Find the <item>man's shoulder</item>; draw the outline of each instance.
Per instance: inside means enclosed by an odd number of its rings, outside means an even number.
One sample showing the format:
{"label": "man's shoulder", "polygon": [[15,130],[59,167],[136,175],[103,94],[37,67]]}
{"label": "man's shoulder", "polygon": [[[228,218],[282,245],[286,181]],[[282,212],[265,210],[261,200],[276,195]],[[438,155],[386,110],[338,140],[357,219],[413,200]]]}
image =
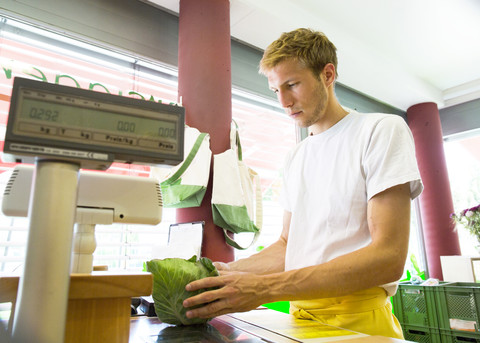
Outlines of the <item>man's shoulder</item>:
{"label": "man's shoulder", "polygon": [[355,119],[360,120],[367,120],[373,122],[385,120],[389,120],[398,121],[396,120],[404,121],[403,117],[399,116],[401,115],[386,113],[374,112],[368,113],[353,111],[350,113]]}
{"label": "man's shoulder", "polygon": [[355,124],[354,126],[362,125],[367,129],[374,129],[378,127],[378,126],[382,127],[386,126],[389,127],[401,125],[406,125],[404,118],[399,115],[394,114],[382,113],[363,113],[355,111],[351,113],[352,115],[352,119]]}

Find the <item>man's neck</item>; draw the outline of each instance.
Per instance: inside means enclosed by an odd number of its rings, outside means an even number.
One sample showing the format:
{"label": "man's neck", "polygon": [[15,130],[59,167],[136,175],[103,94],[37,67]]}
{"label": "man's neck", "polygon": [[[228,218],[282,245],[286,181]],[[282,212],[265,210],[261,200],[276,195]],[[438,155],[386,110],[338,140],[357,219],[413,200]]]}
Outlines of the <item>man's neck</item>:
{"label": "man's neck", "polygon": [[326,116],[321,121],[314,124],[308,128],[309,135],[315,135],[323,132],[327,130],[333,126],[346,116],[348,113],[339,103],[335,97],[334,103],[326,107]]}

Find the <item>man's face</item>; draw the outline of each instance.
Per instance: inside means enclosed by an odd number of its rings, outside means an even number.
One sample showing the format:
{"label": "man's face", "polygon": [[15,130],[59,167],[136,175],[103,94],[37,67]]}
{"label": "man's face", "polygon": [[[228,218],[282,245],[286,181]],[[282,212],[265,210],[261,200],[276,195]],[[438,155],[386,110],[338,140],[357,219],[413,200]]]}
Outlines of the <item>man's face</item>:
{"label": "man's face", "polygon": [[281,62],[266,73],[270,89],[275,92],[280,103],[290,117],[301,127],[308,127],[318,122],[324,116],[328,98],[327,92],[322,78],[317,78],[310,70],[294,59],[290,59]]}

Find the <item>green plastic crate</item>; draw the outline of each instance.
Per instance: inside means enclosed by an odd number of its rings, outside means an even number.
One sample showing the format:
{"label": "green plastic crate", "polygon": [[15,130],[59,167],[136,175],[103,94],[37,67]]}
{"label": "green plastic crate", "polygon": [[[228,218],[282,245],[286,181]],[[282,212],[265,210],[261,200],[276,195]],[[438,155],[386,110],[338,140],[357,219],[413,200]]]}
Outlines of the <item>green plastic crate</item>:
{"label": "green plastic crate", "polygon": [[[396,294],[392,298],[392,303],[395,315],[402,325],[411,325],[421,327],[429,327],[438,328],[437,307],[434,290],[437,286],[423,286],[411,284],[409,281],[400,283]],[[445,282],[439,285],[446,284]]]}
{"label": "green plastic crate", "polygon": [[[474,283],[457,282],[455,283],[449,283],[440,287],[436,288],[437,307],[439,310],[439,329],[453,330],[452,324],[461,325],[465,327],[470,326],[476,332],[480,332],[480,284]],[[460,330],[455,330],[455,332],[460,332]]]}
{"label": "green plastic crate", "polygon": [[443,343],[440,336],[440,330],[436,328],[424,327],[416,326],[402,325],[402,328],[404,335],[405,340],[410,341],[422,343]]}
{"label": "green plastic crate", "polygon": [[456,330],[446,330],[440,329],[440,332],[442,343],[480,343],[480,334],[478,333],[460,332]]}

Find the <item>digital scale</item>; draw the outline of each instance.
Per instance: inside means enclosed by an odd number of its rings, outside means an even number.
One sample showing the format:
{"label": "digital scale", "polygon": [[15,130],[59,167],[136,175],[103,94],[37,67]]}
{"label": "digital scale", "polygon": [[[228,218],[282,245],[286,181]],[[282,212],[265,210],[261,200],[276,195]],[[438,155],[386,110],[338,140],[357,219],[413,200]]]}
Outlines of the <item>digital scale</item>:
{"label": "digital scale", "polygon": [[113,161],[128,163],[165,164],[169,165],[177,164],[183,160],[184,128],[185,112],[183,107],[170,105],[115,95],[20,78],[15,78],[13,87],[5,141],[4,152],[14,155],[13,162],[33,162],[36,157],[58,159],[80,163],[81,168],[106,170]]}
{"label": "digital scale", "polygon": [[[177,164],[183,160],[185,113],[183,107],[169,105],[20,78],[15,78],[12,93],[4,146],[4,151],[12,162],[35,162],[28,215],[29,219],[29,230],[24,270],[20,278],[13,320],[12,341],[16,343],[34,341],[38,343],[63,343],[65,336],[67,307],[69,296],[70,274],[74,223],[77,209],[77,190],[80,168],[105,170],[114,162],[169,165]],[[129,189],[122,189],[120,196],[128,196]]]}

